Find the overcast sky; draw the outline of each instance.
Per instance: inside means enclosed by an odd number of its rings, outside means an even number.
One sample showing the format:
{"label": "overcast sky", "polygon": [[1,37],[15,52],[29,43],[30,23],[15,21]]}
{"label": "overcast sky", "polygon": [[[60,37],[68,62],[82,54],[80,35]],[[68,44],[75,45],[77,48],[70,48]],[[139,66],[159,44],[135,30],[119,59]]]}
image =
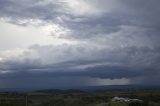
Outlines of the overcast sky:
{"label": "overcast sky", "polygon": [[120,85],[143,84],[151,85],[152,84],[159,84],[160,78],[160,15],[159,0],[0,0],[0,88],[57,88],[87,86],[110,85]]}

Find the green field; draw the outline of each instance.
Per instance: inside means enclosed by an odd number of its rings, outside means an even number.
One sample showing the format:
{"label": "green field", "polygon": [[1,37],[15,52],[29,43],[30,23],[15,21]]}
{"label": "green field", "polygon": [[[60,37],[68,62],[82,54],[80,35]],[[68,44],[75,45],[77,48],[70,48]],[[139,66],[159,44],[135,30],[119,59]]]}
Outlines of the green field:
{"label": "green field", "polygon": [[[160,106],[160,90],[133,90],[109,91],[89,92],[78,91],[74,90],[64,91],[58,90],[60,91],[54,90],[46,90],[42,91],[28,92],[22,93],[10,92],[1,93],[0,96],[0,106]],[[142,103],[126,102],[112,101],[112,98],[116,96],[131,98],[136,98],[142,100],[144,101]]]}

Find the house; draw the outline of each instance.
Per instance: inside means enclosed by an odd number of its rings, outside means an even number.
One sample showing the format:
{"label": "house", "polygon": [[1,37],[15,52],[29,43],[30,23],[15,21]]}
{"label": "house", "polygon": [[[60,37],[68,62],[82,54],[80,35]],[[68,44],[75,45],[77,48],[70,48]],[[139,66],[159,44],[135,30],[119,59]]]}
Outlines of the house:
{"label": "house", "polygon": [[115,97],[111,99],[113,100],[112,101],[127,102],[144,102],[141,100],[137,99],[133,99],[120,97]]}

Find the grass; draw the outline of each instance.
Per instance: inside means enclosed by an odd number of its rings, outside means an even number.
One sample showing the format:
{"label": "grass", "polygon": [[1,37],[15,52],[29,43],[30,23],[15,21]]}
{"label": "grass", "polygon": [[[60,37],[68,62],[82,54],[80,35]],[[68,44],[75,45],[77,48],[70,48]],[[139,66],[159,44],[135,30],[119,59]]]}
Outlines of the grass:
{"label": "grass", "polygon": [[77,92],[79,93],[74,92],[60,93],[53,93],[47,92],[49,93],[44,92],[40,92],[36,93],[32,92],[26,93],[6,93],[0,94],[0,106],[25,106],[26,98],[26,94],[28,98],[27,103],[28,101],[28,106],[129,106],[129,102],[115,102],[111,101],[112,98],[116,96],[122,97],[135,98],[143,100],[145,104],[139,106],[160,106],[160,90],[154,90],[150,91],[144,90],[137,91],[131,90],[129,91],[109,91],[86,93],[81,92],[83,93]]}
{"label": "grass", "polygon": [[128,106],[129,104],[129,102],[110,102],[110,104],[108,105],[113,106]]}

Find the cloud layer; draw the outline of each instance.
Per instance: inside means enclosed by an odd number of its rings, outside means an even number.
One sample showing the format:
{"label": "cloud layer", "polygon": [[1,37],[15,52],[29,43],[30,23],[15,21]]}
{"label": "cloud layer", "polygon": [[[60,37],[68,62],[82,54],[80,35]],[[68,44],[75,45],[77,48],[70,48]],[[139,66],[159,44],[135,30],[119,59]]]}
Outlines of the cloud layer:
{"label": "cloud layer", "polygon": [[[158,43],[160,42],[159,30],[160,16],[158,13],[160,12],[158,0],[136,0],[132,1],[124,0],[103,0],[99,3],[98,0],[44,0],[26,0],[22,1],[18,0],[0,0],[0,21],[1,23],[0,28],[5,29],[0,31],[2,35],[0,35],[1,39],[0,54],[0,78],[2,87],[31,87],[37,83],[34,87],[39,87],[43,88],[43,86],[50,87],[68,87],[94,85],[115,85],[138,84],[146,84],[145,81],[150,82],[150,84],[158,84],[160,73],[159,71],[160,67],[160,47]],[[67,83],[74,83],[71,85],[65,84]],[[30,84],[24,85],[24,83],[32,83]],[[10,30],[13,34],[9,33]],[[149,79],[153,78],[152,81]]]}

